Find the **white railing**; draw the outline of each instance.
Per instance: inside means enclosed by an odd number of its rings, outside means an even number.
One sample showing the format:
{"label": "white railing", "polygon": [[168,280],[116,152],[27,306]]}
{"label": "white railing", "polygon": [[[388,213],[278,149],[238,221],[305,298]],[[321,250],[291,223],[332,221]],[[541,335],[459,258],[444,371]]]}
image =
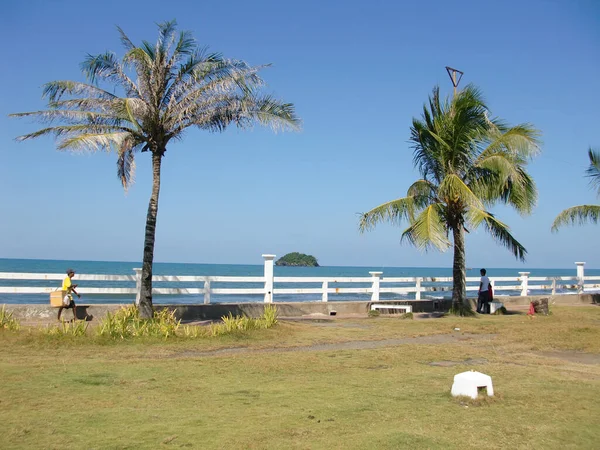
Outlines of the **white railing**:
{"label": "white railing", "polygon": [[[262,297],[265,303],[273,302],[277,296],[290,295],[317,295],[323,303],[329,301],[330,294],[338,297],[347,294],[361,294],[373,301],[389,298],[396,294],[407,296],[414,296],[414,300],[421,300],[425,297],[435,297],[437,293],[452,291],[452,277],[382,277],[383,272],[369,272],[370,277],[278,277],[273,275],[273,262],[275,255],[264,255],[264,276],[239,277],[235,276],[183,276],[157,275],[153,276],[153,295],[202,295],[204,304],[211,304],[211,295],[257,295]],[[559,292],[579,293],[600,290],[600,276],[584,276],[583,263],[577,263],[577,276],[569,277],[530,277],[528,272],[519,272],[520,277],[490,277],[494,290],[494,296],[501,296],[516,292],[523,296],[532,292],[540,292],[545,295]],[[120,295],[135,296],[138,303],[141,283],[141,269],[133,269],[135,274],[124,275],[77,274],[76,282],[83,285],[77,288],[79,293],[90,295]],[[0,280],[47,281],[58,282],[53,286],[0,286],[0,294],[47,294],[57,289],[65,274],[24,273],[0,273]],[[86,281],[136,284],[135,287],[85,287]],[[466,291],[470,292],[477,291],[479,287],[479,277],[467,277]],[[226,284],[257,284],[261,287],[215,287],[215,283]],[[160,287],[161,283],[201,285],[203,287]],[[314,287],[279,287],[286,284],[309,285]]]}

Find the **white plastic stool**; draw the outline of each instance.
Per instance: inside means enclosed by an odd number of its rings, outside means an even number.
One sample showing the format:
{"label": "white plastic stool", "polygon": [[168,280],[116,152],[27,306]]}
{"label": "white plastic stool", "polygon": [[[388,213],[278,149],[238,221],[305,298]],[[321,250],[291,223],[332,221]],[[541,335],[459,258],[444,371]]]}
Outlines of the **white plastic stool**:
{"label": "white plastic stool", "polygon": [[469,371],[467,372],[460,373],[454,376],[454,381],[451,392],[452,396],[467,396],[476,399],[478,395],[478,388],[483,387],[487,388],[487,396],[494,396],[492,381],[491,377],[482,373],[474,371]]}

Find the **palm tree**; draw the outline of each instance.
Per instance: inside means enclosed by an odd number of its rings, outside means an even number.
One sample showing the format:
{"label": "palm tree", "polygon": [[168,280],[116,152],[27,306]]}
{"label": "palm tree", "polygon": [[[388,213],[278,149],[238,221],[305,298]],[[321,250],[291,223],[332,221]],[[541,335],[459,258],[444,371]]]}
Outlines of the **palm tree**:
{"label": "palm tree", "polygon": [[402,232],[402,239],[424,250],[434,247],[443,251],[454,245],[453,275],[453,311],[459,314],[473,314],[466,299],[465,232],[481,225],[502,245],[509,249],[517,259],[524,260],[527,250],[511,234],[508,226],[500,221],[487,209],[498,202],[510,205],[522,214],[529,214],[536,202],[537,192],[534,182],[525,169],[528,160],[538,153],[538,131],[528,124],[509,127],[499,120],[489,118],[488,109],[479,90],[470,84],[452,99],[440,100],[439,88],[435,88],[423,110],[422,119],[413,119],[410,141],[414,152],[414,163],[422,177],[409,187],[406,196],[387,202],[361,215],[359,227],[362,233],[382,222],[397,224],[407,220],[409,226]]}
{"label": "palm tree", "polygon": [[[220,55],[199,47],[188,31],[177,32],[175,20],[158,25],[158,38],[155,45],[145,41],[137,47],[119,27],[120,39],[126,51],[121,61],[111,52],[87,57],[81,66],[88,83],[72,81],[53,81],[44,86],[43,97],[48,99],[48,109],[12,115],[19,117],[33,117],[51,125],[17,139],[24,140],[50,135],[56,136],[58,150],[114,151],[118,154],[117,173],[125,190],[133,181],[136,152],[149,152],[152,158],[153,184],[146,220],[140,300],[140,312],[143,317],[152,317],[152,270],[161,173],[161,163],[170,142],[182,138],[185,131],[192,127],[215,132],[225,130],[231,123],[243,128],[256,122],[279,129],[296,129],[300,125],[292,104],[284,103],[259,92],[263,82],[258,73],[264,66],[253,67],[242,61],[225,59]],[[111,85],[116,91],[103,89],[98,85],[99,80]]]}
{"label": "palm tree", "polygon": [[[582,225],[589,222],[594,223],[598,223],[600,216],[600,205],[579,205],[567,209],[561,212],[554,220],[551,230],[556,233],[560,227],[566,225]],[[588,155],[590,161],[590,165],[586,171],[588,177],[590,177],[590,185],[597,190],[598,197],[600,197],[600,151],[589,148]]]}

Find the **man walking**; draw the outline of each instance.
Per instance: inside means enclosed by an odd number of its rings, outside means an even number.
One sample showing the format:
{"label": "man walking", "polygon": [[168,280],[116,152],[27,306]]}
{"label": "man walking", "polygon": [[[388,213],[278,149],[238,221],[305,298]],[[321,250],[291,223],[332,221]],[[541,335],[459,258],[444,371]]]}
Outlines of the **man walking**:
{"label": "man walking", "polygon": [[62,289],[65,293],[65,296],[63,300],[63,305],[59,307],[57,320],[60,321],[63,309],[73,308],[73,316],[74,320],[77,319],[76,309],[76,305],[73,299],[72,293],[74,293],[80,298],[80,294],[78,294],[76,290],[77,284],[72,284],[72,279],[76,272],[72,269],[67,269],[67,275],[63,281]]}

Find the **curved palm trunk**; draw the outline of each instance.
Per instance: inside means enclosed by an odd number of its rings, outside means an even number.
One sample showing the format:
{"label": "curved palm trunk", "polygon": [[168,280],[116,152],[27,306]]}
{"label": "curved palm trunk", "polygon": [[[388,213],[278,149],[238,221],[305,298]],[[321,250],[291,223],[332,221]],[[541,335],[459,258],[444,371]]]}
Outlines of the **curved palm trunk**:
{"label": "curved palm trunk", "polygon": [[144,246],[140,300],[139,307],[140,316],[143,318],[153,318],[152,289],[152,277],[154,248],[160,186],[160,176],[162,156],[162,152],[153,152],[152,156],[153,174],[153,184],[151,197],[149,203],[146,222]]}
{"label": "curved palm trunk", "polygon": [[470,308],[466,300],[466,272],[465,249],[465,241],[464,230],[462,226],[453,227],[454,252],[453,265],[453,294],[452,292],[453,309],[458,312],[462,311],[466,308],[470,309]]}

